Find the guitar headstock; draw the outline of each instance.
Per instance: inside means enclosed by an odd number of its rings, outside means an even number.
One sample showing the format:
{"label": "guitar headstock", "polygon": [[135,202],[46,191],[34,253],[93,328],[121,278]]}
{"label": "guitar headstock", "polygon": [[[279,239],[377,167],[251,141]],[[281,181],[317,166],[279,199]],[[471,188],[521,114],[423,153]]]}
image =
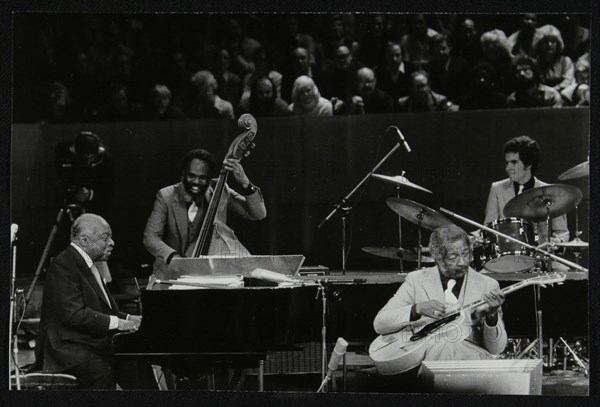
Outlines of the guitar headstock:
{"label": "guitar headstock", "polygon": [[253,142],[257,132],[257,125],[256,120],[251,114],[243,114],[238,120],[238,126],[245,131],[236,137],[230,146],[227,157],[241,159],[248,156],[255,145]]}
{"label": "guitar headstock", "polygon": [[548,285],[561,284],[565,281],[566,277],[566,273],[552,272],[554,273],[542,274],[533,278],[525,280],[524,283],[531,284],[536,284],[542,287],[546,287]]}

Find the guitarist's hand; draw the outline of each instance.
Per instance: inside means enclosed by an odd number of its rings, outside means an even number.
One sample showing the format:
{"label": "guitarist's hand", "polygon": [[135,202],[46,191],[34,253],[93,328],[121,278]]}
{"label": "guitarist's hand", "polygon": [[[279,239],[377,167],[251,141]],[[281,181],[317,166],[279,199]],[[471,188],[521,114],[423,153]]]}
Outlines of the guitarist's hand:
{"label": "guitarist's hand", "polygon": [[498,310],[505,300],[505,295],[500,289],[496,289],[488,293],[483,294],[483,298],[487,304],[486,317],[486,321],[489,326],[495,326],[497,322],[498,314],[497,315]]}
{"label": "guitarist's hand", "polygon": [[436,319],[440,318],[444,315],[445,311],[445,305],[437,300],[432,300],[424,302],[417,303],[415,307],[415,312],[420,315],[425,316]]}
{"label": "guitarist's hand", "polygon": [[241,164],[239,159],[230,158],[226,158],[223,162],[223,167],[233,175],[237,183],[241,185],[242,188],[247,188],[250,183],[250,181],[245,172]]}

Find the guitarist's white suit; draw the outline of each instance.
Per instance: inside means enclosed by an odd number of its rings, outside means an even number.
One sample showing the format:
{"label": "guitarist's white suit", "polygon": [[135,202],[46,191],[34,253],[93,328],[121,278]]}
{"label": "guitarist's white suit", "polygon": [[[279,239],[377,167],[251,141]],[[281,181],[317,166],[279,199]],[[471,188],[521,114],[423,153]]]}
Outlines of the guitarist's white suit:
{"label": "guitarist's white suit", "polygon": [[[456,336],[452,334],[442,340],[428,341],[424,360],[450,360],[483,359],[491,358],[493,354],[498,354],[503,351],[507,343],[507,336],[502,318],[502,310],[498,309],[498,321],[496,326],[488,326],[485,321],[485,315],[482,311],[487,307],[486,303],[470,312],[466,313],[464,321],[458,328],[465,331],[466,340],[456,340]],[[445,302],[444,290],[437,266],[412,272],[408,274],[405,281],[395,294],[379,312],[374,321],[375,331],[380,334],[395,333],[410,322],[411,309],[414,304],[435,299],[443,303]],[[480,300],[484,294],[500,287],[497,281],[470,268],[464,279],[456,308]]]}

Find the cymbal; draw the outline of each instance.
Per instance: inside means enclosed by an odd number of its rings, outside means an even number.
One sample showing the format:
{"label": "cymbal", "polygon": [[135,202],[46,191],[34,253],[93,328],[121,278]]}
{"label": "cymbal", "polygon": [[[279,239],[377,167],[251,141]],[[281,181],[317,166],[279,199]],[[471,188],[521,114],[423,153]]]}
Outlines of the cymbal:
{"label": "cymbal", "polygon": [[545,220],[547,216],[547,204],[549,204],[550,214],[550,218],[554,218],[564,214],[572,210],[582,200],[582,192],[576,186],[561,184],[550,184],[528,190],[510,200],[506,205],[504,209],[505,216],[510,217],[520,217],[532,221],[537,222]]}
{"label": "cymbal", "polygon": [[404,176],[400,175],[394,176],[390,176],[379,174],[371,174],[372,177],[398,185],[412,188],[417,189],[431,194],[433,193],[429,190],[416,184],[411,182]]}
{"label": "cymbal", "polygon": [[589,247],[589,243],[577,238],[574,239],[568,242],[564,242],[554,243],[556,247],[562,247],[574,249],[586,249]]}
{"label": "cymbal", "polygon": [[410,200],[398,198],[388,198],[386,201],[389,207],[398,214],[409,221],[415,224],[419,224],[419,218],[422,214],[421,226],[429,230],[433,230],[440,226],[453,224],[452,222],[438,212],[424,205]]}
{"label": "cymbal", "polygon": [[573,167],[567,170],[558,176],[558,180],[562,181],[567,180],[578,178],[589,175],[589,160]]}
{"label": "cymbal", "polygon": [[[367,253],[382,257],[393,259],[401,259],[404,261],[418,262],[418,255],[408,250],[391,247],[364,247],[361,249]],[[434,264],[434,261],[432,257],[421,255],[421,264]]]}

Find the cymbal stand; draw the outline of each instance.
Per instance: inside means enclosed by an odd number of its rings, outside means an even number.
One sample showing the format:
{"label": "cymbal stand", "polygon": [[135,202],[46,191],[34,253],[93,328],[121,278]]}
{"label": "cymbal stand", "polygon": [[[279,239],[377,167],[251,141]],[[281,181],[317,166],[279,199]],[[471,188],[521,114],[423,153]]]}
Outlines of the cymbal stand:
{"label": "cymbal stand", "polygon": [[[13,334],[13,324],[16,319],[17,308],[16,304],[17,294],[15,290],[16,272],[16,253],[17,249],[16,244],[16,235],[12,244],[12,267],[11,271],[10,294],[9,331],[9,361],[12,356],[12,358],[14,365],[16,390],[21,390],[20,373],[20,369],[18,359],[18,330],[14,328],[14,337]],[[9,372],[9,390],[12,390],[12,379]]]}
{"label": "cymbal stand", "polygon": [[319,295],[321,295],[322,305],[322,317],[321,336],[322,334],[321,343],[321,352],[322,356],[321,371],[321,381],[325,384],[321,386],[325,389],[326,384],[327,362],[328,359],[327,354],[327,291],[325,285],[322,284],[320,280],[317,280],[318,288],[317,299]]}
{"label": "cymbal stand", "polygon": [[376,165],[339,203],[335,205],[333,210],[329,213],[317,227],[319,229],[338,211],[342,211],[342,274],[345,275],[346,269],[347,252],[346,243],[346,224],[345,219],[353,208],[346,203],[350,198],[375,172],[400,146],[400,142],[396,144]]}
{"label": "cymbal stand", "polygon": [[[402,251],[402,230],[401,225],[402,219],[401,215],[398,215],[398,226],[399,246],[398,244],[400,256],[399,257],[399,263],[400,271],[402,274],[403,270],[403,260],[401,254],[402,254],[401,249]],[[396,187],[396,197],[400,199],[400,187],[398,184]],[[404,176],[405,171],[402,171],[402,176]]]}
{"label": "cymbal stand", "polygon": [[423,210],[421,210],[417,216],[418,224],[418,239],[417,260],[417,269],[421,269],[422,257],[422,221],[426,212]]}
{"label": "cymbal stand", "polygon": [[588,367],[581,359],[577,354],[568,344],[562,337],[559,337],[559,339],[563,344],[565,348],[572,356],[575,362],[583,369],[584,373],[584,374],[587,378],[589,374]]}

